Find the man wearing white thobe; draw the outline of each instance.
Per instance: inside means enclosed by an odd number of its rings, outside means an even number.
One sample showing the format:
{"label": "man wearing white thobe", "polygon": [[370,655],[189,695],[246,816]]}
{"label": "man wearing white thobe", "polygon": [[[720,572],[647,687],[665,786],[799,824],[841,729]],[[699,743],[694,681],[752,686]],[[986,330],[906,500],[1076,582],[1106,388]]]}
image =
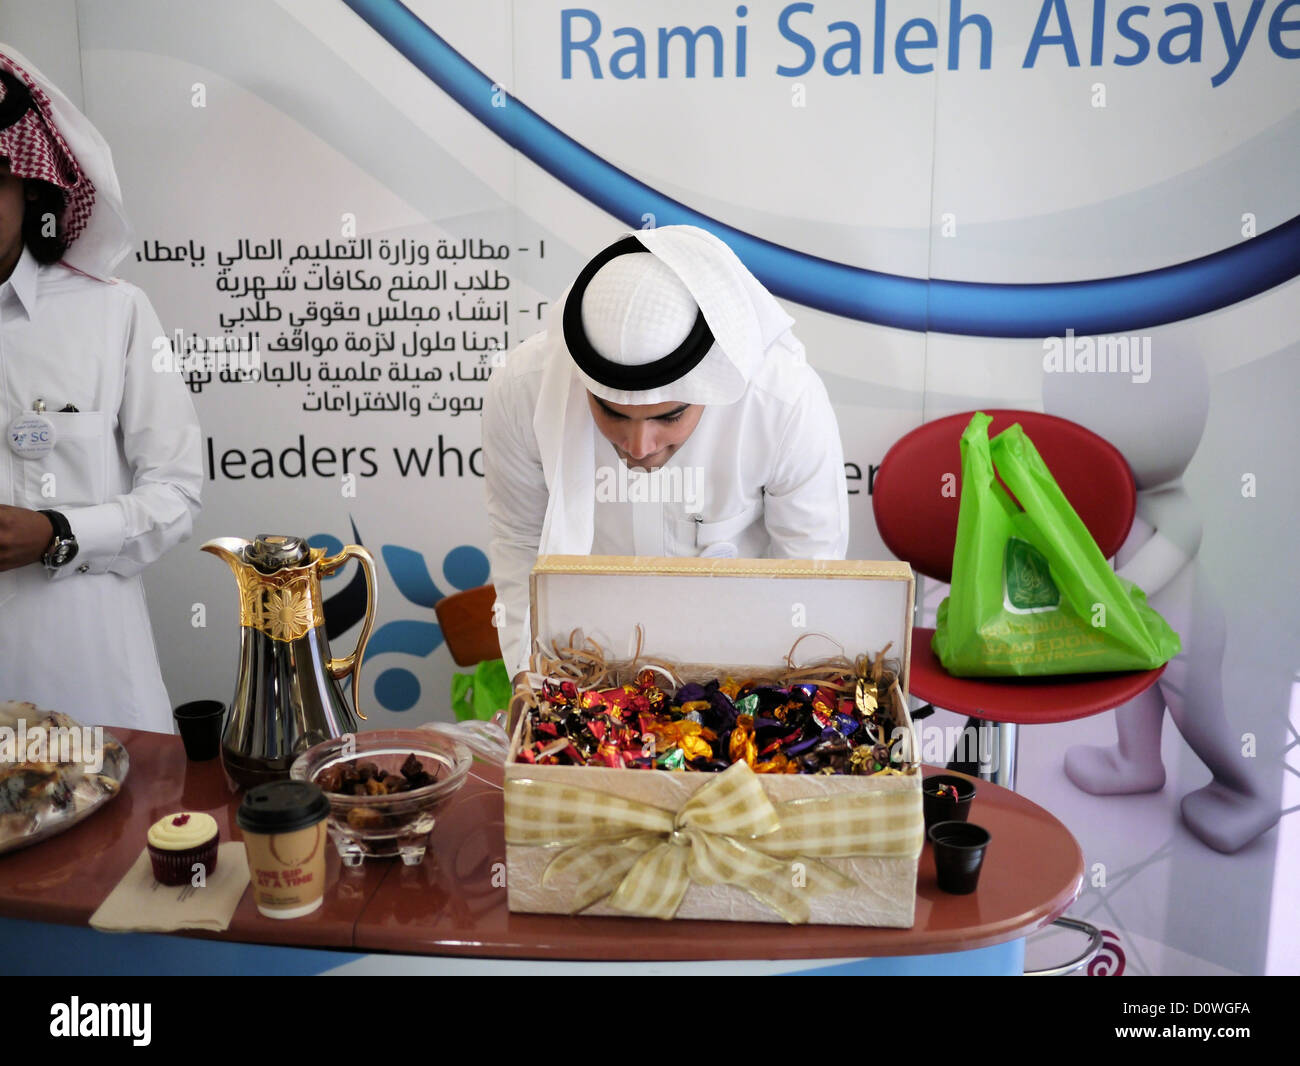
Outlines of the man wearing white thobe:
{"label": "man wearing white thobe", "polygon": [[503,658],[512,676],[528,664],[528,576],[539,554],[844,558],[848,542],[848,504],[841,441],[826,390],[790,329],[792,320],[722,241],[695,226],[670,226],[625,237],[593,259],[551,313],[547,328],[520,345],[491,376],[483,419],[485,483],[491,532],[490,556]]}
{"label": "man wearing white thobe", "polygon": [[171,709],[159,667],[140,575],[142,569],[191,532],[203,479],[199,425],[161,325],[143,291],[109,274],[132,244],[109,149],[90,122],[24,59],[0,44],[0,394],[0,426],[6,429],[5,446],[0,447],[0,700],[28,701],[86,723],[171,732]]}

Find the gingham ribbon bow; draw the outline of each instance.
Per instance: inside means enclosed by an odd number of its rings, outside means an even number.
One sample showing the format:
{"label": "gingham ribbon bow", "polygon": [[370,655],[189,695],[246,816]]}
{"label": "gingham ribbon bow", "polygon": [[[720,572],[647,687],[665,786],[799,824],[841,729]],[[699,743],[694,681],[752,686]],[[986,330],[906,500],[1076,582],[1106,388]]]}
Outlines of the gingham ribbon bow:
{"label": "gingham ribbon bow", "polygon": [[509,844],[565,848],[545,868],[543,886],[566,873],[578,876],[573,913],[606,898],[612,907],[634,915],[672,919],[691,881],[701,885],[730,884],[741,888],[794,924],[809,921],[809,897],[851,887],[855,882],[813,857],[915,857],[923,843],[923,822],[917,794],[907,791],[871,792],[794,800],[773,806],[749,765],[738,761],[701,788],[675,812],[611,794],[531,779],[512,779],[505,788],[505,832]]}

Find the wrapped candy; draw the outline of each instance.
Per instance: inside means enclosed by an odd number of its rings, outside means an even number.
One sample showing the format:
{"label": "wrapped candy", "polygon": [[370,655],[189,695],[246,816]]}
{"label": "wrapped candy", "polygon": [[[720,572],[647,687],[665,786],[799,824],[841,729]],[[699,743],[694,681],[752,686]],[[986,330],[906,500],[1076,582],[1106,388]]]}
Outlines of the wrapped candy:
{"label": "wrapped candy", "polygon": [[710,759],[713,755],[712,745],[700,735],[688,736],[682,738],[678,743],[678,747],[684,752],[685,758],[689,760],[701,759]]}
{"label": "wrapped candy", "polygon": [[870,682],[863,678],[858,678],[855,688],[855,701],[857,709],[865,718],[873,716],[878,706],[878,687],[876,683]]}
{"label": "wrapped candy", "polygon": [[681,749],[675,749],[656,759],[656,765],[663,769],[672,770],[684,770],[685,756]]}
{"label": "wrapped candy", "polygon": [[657,749],[665,750],[675,746],[683,751],[687,760],[702,758],[709,759],[715,754],[711,742],[717,739],[717,735],[712,731],[691,720],[685,719],[680,721],[657,724],[651,727]]}
{"label": "wrapped candy", "polygon": [[606,712],[620,719],[629,717],[651,710],[650,701],[644,692],[635,685],[623,685],[618,687],[597,691],[589,690],[580,694],[577,701],[578,708],[586,710],[603,708]]}
{"label": "wrapped candy", "polygon": [[755,764],[757,756],[753,728],[753,718],[746,714],[740,714],[732,731],[728,745],[728,754],[732,763],[743,760],[752,768]]}
{"label": "wrapped candy", "polygon": [[596,751],[596,761],[603,765],[615,768],[621,768],[623,764],[622,754],[618,746],[611,740],[606,740],[599,745]]}
{"label": "wrapped candy", "polygon": [[891,709],[878,701],[882,687],[892,683],[892,675],[882,675],[880,656],[864,673],[838,675],[823,682],[802,682],[785,686],[755,679],[689,682],[673,688],[667,672],[642,669],[631,683],[583,690],[570,679],[545,679],[526,720],[519,760],[536,764],[594,765],[615,768],[655,768],[673,771],[717,772],[741,760],[760,773],[894,773],[912,769],[904,764]]}
{"label": "wrapped candy", "polygon": [[667,702],[667,696],[659,686],[655,671],[648,669],[644,669],[638,673],[636,680],[636,687],[646,699],[650,709],[654,711],[660,711],[664,709]]}
{"label": "wrapped candy", "polygon": [[859,730],[861,724],[851,716],[838,712],[834,712],[831,716],[832,724],[842,736],[850,737]]}
{"label": "wrapped candy", "polygon": [[557,683],[548,680],[543,682],[543,695],[547,702],[553,706],[560,707],[573,706],[577,699],[576,685],[571,681],[565,681]]}

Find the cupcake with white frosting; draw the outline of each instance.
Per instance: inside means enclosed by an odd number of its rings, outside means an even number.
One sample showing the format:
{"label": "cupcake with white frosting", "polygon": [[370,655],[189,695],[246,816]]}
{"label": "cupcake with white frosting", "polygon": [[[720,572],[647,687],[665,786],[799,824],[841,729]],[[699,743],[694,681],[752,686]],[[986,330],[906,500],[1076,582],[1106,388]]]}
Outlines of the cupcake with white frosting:
{"label": "cupcake with white frosting", "polygon": [[147,839],[154,875],[158,882],[165,885],[182,885],[191,883],[195,874],[195,866],[200,864],[205,879],[215,873],[219,838],[219,828],[215,819],[209,814],[198,812],[178,812],[166,816],[153,824],[148,831]]}

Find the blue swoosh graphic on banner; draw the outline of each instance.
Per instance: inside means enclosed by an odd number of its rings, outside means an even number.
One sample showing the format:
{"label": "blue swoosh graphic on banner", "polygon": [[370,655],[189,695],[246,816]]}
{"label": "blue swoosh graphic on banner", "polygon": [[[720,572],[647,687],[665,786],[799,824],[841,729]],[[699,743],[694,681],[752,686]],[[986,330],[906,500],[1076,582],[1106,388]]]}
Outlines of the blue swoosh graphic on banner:
{"label": "blue swoosh graphic on banner", "polygon": [[988,337],[1039,337],[1062,334],[1068,328],[1081,335],[1125,332],[1202,315],[1253,296],[1300,274],[1300,215],[1240,244],[1182,264],[1114,278],[1040,284],[1001,284],[904,277],[847,265],[797,251],[730,227],[661,193],[597,156],[505,91],[506,107],[492,107],[493,82],[398,0],[342,0],[356,14],[481,123],[557,179],[630,227],[639,227],[643,213],[653,213],[657,224],[690,224],[706,228],[725,240],[765,286],[781,297],[849,318],[902,329]]}

